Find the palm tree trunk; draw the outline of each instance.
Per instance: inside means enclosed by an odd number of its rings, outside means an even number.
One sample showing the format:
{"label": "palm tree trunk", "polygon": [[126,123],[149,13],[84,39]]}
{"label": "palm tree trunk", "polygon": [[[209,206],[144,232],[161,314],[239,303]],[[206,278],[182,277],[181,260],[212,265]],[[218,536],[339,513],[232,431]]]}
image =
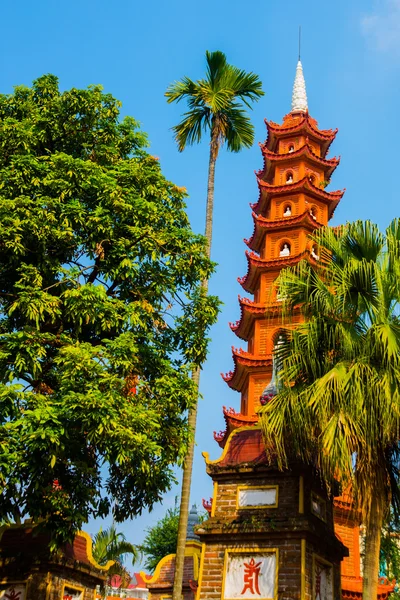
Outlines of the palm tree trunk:
{"label": "palm tree trunk", "polygon": [[383,502],[385,491],[381,491],[375,488],[372,490],[371,505],[371,509],[366,521],[365,557],[364,561],[363,578],[363,600],[376,600],[377,596],[377,590],[379,571],[379,561],[381,533],[383,524],[384,516]]}
{"label": "palm tree trunk", "polygon": [[[191,482],[192,476],[194,453],[196,428],[198,405],[197,399],[188,416],[188,424],[192,434],[192,438],[189,444],[188,451],[184,462],[178,531],[173,592],[173,600],[182,600],[182,591],[185,549],[186,544]],[[205,236],[207,240],[207,255],[210,259],[211,253],[212,230],[214,195],[215,167],[218,152],[218,141],[213,133],[211,137],[207,192],[206,216],[205,231]],[[200,374],[200,367],[197,367],[192,373],[192,380],[195,384],[198,391],[199,388]],[[206,279],[200,283],[206,294],[208,290],[208,280]]]}

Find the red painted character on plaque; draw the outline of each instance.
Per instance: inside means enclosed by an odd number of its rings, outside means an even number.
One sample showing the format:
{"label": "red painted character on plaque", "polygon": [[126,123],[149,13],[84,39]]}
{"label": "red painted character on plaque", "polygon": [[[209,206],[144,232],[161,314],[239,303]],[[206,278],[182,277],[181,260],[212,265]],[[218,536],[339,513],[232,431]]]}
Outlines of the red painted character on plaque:
{"label": "red painted character on plaque", "polygon": [[247,590],[252,594],[256,594],[261,595],[259,588],[259,578],[261,567],[262,561],[256,563],[253,557],[248,563],[244,563],[244,575],[243,577],[244,585],[243,589],[241,593],[243,595]]}

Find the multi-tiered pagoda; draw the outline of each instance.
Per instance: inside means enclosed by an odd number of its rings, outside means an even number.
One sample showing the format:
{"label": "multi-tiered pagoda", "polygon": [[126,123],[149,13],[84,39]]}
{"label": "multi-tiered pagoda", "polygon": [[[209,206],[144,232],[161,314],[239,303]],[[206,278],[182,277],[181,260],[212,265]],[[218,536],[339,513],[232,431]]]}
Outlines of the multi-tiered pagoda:
{"label": "multi-tiered pagoda", "polygon": [[[237,336],[247,343],[247,350],[233,348],[234,370],[223,376],[230,387],[241,394],[240,413],[224,408],[224,414],[227,426],[225,431],[214,435],[219,444],[223,447],[229,434],[235,427],[256,422],[256,410],[270,392],[267,385],[272,380],[272,353],[282,324],[280,296],[275,283],[281,269],[294,264],[305,258],[311,262],[318,261],[318,249],[311,244],[308,236],[313,230],[328,223],[345,191],[325,191],[332,175],[339,162],[339,158],[327,158],[328,150],[338,130],[321,130],[308,113],[306,90],[301,61],[297,65],[291,112],[284,117],[282,125],[266,121],[268,136],[264,144],[260,145],[264,161],[263,169],[256,174],[259,191],[258,201],[252,205],[254,228],[251,238],[245,241],[249,249],[246,253],[248,264],[247,274],[238,280],[245,291],[253,295],[254,299],[240,297],[241,319],[230,326]],[[292,324],[296,323],[296,315]]]}
{"label": "multi-tiered pagoda", "polygon": [[[230,387],[241,394],[240,411],[224,408],[226,430],[214,435],[223,450],[220,458],[213,460],[204,452],[207,471],[214,483],[213,499],[203,503],[210,517],[195,529],[199,540],[188,540],[185,553],[184,600],[362,600],[359,539],[361,515],[354,509],[350,493],[332,500],[319,476],[311,466],[292,459],[286,471],[279,470],[272,452],[266,453],[256,409],[276,394],[273,360],[273,351],[283,327],[295,327],[302,317],[296,313],[289,324],[283,321],[282,302],[276,282],[281,269],[305,259],[317,266],[320,251],[310,239],[310,233],[329,222],[344,192],[326,190],[339,159],[326,157],[338,130],[320,130],[316,121],[309,116],[302,64],[298,61],[294,86],[291,112],[284,117],[282,125],[267,121],[268,138],[261,146],[264,162],[262,170],[257,173],[259,197],[253,208],[254,231],[247,243],[248,271],[240,282],[245,291],[254,298],[239,298],[242,318],[230,327],[242,341],[247,342],[247,350],[233,349],[234,370],[223,377]],[[148,584],[151,591],[150,600],[163,600],[170,597],[175,566],[175,554],[161,560]],[[385,600],[395,585],[380,581],[377,599]]]}

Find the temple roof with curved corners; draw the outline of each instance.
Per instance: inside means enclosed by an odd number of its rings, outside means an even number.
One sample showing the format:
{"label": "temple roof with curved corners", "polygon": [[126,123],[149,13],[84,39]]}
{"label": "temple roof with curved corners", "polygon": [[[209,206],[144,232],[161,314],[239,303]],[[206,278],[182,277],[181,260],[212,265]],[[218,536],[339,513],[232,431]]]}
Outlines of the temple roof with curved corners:
{"label": "temple roof with curved corners", "polygon": [[[280,315],[282,311],[282,302],[278,301],[263,303],[257,303],[247,298],[243,298],[239,294],[238,298],[241,312],[240,319],[233,323],[232,322],[228,323],[230,328],[241,340],[248,341],[251,334],[254,320],[259,319],[263,319]],[[294,307],[295,313],[300,312],[300,307]]]}
{"label": "temple roof with curved corners", "polygon": [[323,169],[325,174],[326,179],[330,179],[334,171],[340,162],[340,157],[335,157],[328,159],[323,158],[314,153],[311,147],[307,143],[295,151],[281,154],[276,153],[268,149],[264,143],[260,145],[264,160],[264,168],[257,172],[258,177],[268,177],[269,167],[273,167],[275,163],[292,161],[295,158],[299,158],[304,157],[311,163]]}
{"label": "temple roof with curved corners", "polygon": [[328,218],[331,218],[337,205],[345,192],[346,189],[327,192],[323,189],[312,184],[307,176],[296,182],[282,185],[273,185],[257,177],[257,181],[260,192],[258,202],[249,205],[258,214],[263,214],[272,197],[278,195],[290,195],[294,193],[306,192],[311,196],[327,204],[328,204]]}
{"label": "temple roof with curved corners", "polygon": [[315,262],[312,258],[309,251],[306,250],[301,253],[285,257],[281,257],[271,260],[267,260],[263,259],[258,255],[253,252],[246,251],[245,253],[248,263],[248,267],[246,275],[237,279],[240,284],[248,293],[254,294],[258,283],[258,279],[262,272],[270,270],[275,270],[278,272],[283,268],[295,265],[302,260],[306,259],[313,263]]}
{"label": "temple roof with curved corners", "polygon": [[269,219],[257,214],[253,210],[252,215],[254,223],[254,228],[253,233],[250,239],[244,239],[245,244],[252,250],[256,252],[260,252],[264,239],[265,234],[269,231],[276,231],[301,227],[305,227],[311,231],[315,229],[323,226],[322,224],[312,217],[311,212],[307,210],[298,216],[284,217],[277,219]]}
{"label": "temple roof with curved corners", "polygon": [[[40,531],[38,526],[25,524],[23,525],[6,525],[0,528],[0,555],[4,557],[11,556],[15,556],[15,553],[23,548],[25,558],[32,556],[34,560],[38,560],[43,557],[49,558],[49,552],[50,534],[44,531]],[[100,566],[94,558],[92,552],[92,538],[87,532],[79,531],[75,536],[71,543],[65,543],[60,550],[60,556],[62,560],[73,563],[76,568],[88,569],[102,579],[106,577],[106,573],[114,563],[113,559],[105,564]]]}
{"label": "temple roof with curved corners", "polygon": [[206,463],[207,472],[218,470],[218,468],[237,467],[241,465],[249,467],[262,464],[269,464],[265,449],[261,428],[258,424],[254,424],[234,429],[227,439],[221,456],[215,460],[210,460],[208,452],[202,452]]}
{"label": "temple roof with curved corners", "polygon": [[[169,554],[162,558],[157,565],[153,574],[149,575],[141,571],[140,574],[147,588],[152,589],[172,589],[174,578],[176,554]],[[201,550],[202,546],[200,542],[194,540],[186,541],[184,560],[184,570],[185,578],[183,584],[190,585],[190,581],[198,581]]]}
{"label": "temple roof with curved corners", "polygon": [[223,410],[223,415],[225,420],[226,426],[225,430],[218,432],[214,432],[214,438],[217,442],[221,448],[224,448],[227,440],[232,431],[240,427],[250,425],[255,425],[258,421],[258,417],[256,414],[252,415],[245,415],[241,413],[237,412],[232,408],[226,408],[224,405]]}
{"label": "temple roof with curved corners", "polygon": [[249,371],[256,372],[264,372],[267,368],[272,369],[272,355],[255,355],[246,351],[232,347],[232,355],[234,363],[234,370],[225,374],[221,373],[221,375],[225,382],[233,389],[240,392],[245,379]]}
{"label": "temple roof with curved corners", "polygon": [[[341,580],[342,598],[348,600],[361,600],[362,598],[363,577],[354,577],[342,575]],[[385,600],[388,598],[389,594],[393,592],[396,584],[396,581],[389,582],[386,577],[381,577],[378,579],[377,600]]]}
{"label": "temple roof with curved corners", "polygon": [[317,121],[311,117],[306,113],[300,113],[294,114],[290,113],[284,116],[282,125],[265,119],[265,123],[267,128],[267,138],[264,144],[269,149],[274,151],[279,140],[289,136],[303,133],[305,136],[315,140],[321,146],[321,158],[325,157],[333,140],[334,140],[339,129],[331,130],[319,130]]}

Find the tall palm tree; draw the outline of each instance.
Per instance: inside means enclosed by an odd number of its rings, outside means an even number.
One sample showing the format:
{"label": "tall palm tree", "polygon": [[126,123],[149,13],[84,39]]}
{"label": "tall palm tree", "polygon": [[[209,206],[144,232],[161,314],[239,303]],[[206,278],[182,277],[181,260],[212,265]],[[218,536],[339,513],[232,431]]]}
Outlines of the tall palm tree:
{"label": "tall palm tree", "polygon": [[328,484],[338,477],[344,487],[351,483],[355,500],[362,511],[366,529],[363,600],[376,600],[381,528],[391,502],[398,512],[399,492],[398,481],[400,421],[400,221],[394,220],[383,236],[374,224],[359,221],[337,230],[326,228],[314,235],[314,242],[319,245],[320,265],[317,269],[304,261],[295,268],[282,271],[278,283],[284,302],[285,319],[300,307],[306,321],[294,331],[287,331],[276,353],[280,367],[278,394],[261,411],[261,421],[267,444],[274,444],[280,466],[286,466],[289,455],[293,454],[305,461],[316,464]]}
{"label": "tall palm tree", "polygon": [[[210,143],[207,194],[205,232],[209,258],[211,253],[212,230],[214,195],[215,167],[220,148],[225,144],[229,151],[236,152],[251,147],[254,141],[254,129],[244,107],[251,108],[251,102],[258,100],[264,93],[258,76],[252,72],[248,73],[227,63],[225,54],[219,51],[211,52],[206,51],[206,77],[195,82],[187,77],[170,85],[166,93],[167,101],[171,103],[187,100],[188,109],[180,123],[173,128],[179,151],[183,151],[187,146],[202,141],[203,133],[209,135]],[[197,403],[189,411],[188,423],[193,435],[184,464],[175,572],[173,600],[181,600],[184,557],[186,538],[194,448],[194,439],[197,417]],[[200,368],[191,374],[195,384],[199,386]],[[202,284],[203,293],[207,293],[209,281],[205,280]]]}
{"label": "tall palm tree", "polygon": [[132,555],[132,566],[141,554],[134,545],[126,541],[124,534],[117,531],[114,522],[110,527],[104,530],[101,528],[93,537],[92,555],[98,564],[104,566],[110,561],[115,561],[108,571],[109,583],[114,575],[120,575],[122,583],[130,581],[130,574],[124,565],[124,560],[127,555]]}

